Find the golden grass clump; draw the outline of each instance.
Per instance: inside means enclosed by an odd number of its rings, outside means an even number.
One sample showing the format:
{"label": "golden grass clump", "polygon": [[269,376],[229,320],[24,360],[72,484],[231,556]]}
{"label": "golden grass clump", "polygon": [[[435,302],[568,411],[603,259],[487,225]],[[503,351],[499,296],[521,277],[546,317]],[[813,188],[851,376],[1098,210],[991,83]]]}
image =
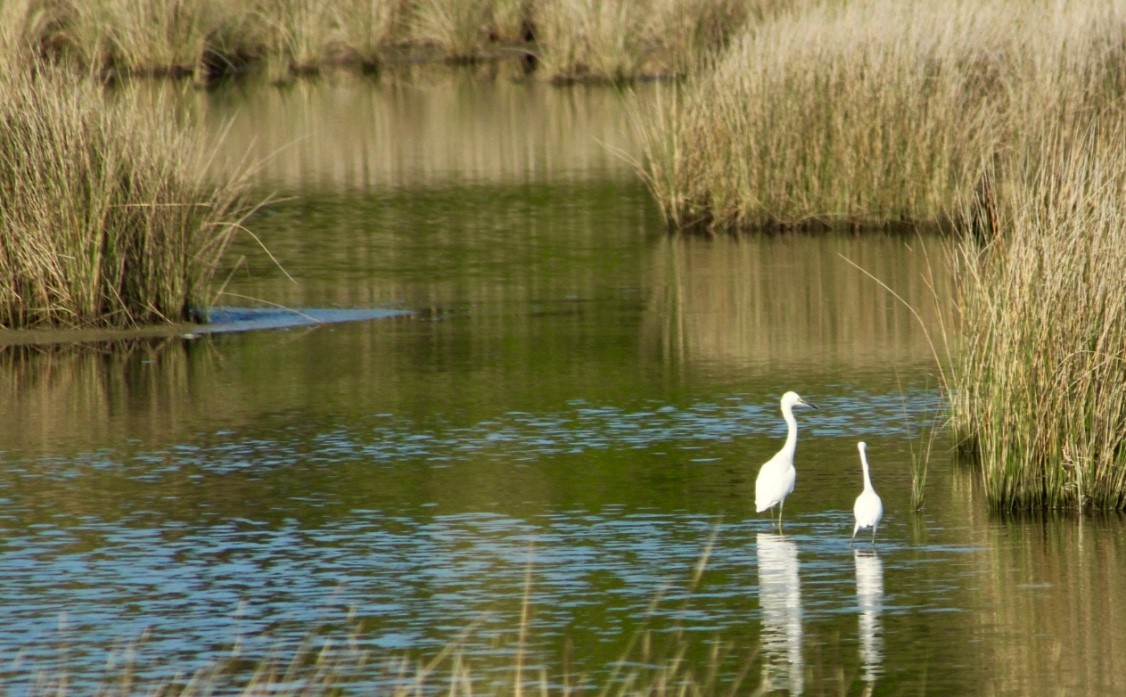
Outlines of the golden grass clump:
{"label": "golden grass clump", "polygon": [[979,456],[987,498],[996,509],[1126,508],[1126,292],[1126,128],[1121,107],[1109,114],[1082,120],[1066,118],[1046,128],[1039,147],[1003,158],[970,213],[977,234],[966,236],[960,248],[964,345],[956,368],[952,398],[953,423],[957,435]]}
{"label": "golden grass clump", "polygon": [[774,12],[777,5],[790,4],[765,0],[744,3],[737,0],[557,0],[535,3],[533,10],[539,59],[547,76],[556,81],[596,80],[622,82],[645,76],[683,75],[705,56],[722,46],[751,19]]}
{"label": "golden grass clump", "polygon": [[138,0],[91,0],[72,4],[74,44],[83,47],[83,60],[94,70],[111,73],[181,76],[194,75],[203,81],[211,75],[229,72],[245,62],[254,49],[242,41],[246,38],[238,24],[245,19],[239,16],[233,4],[227,0],[167,0],[163,3]]}
{"label": "golden grass clump", "polygon": [[1126,13],[1121,2],[1093,7],[1084,3],[1028,4],[1010,0],[929,2],[888,0],[859,0],[799,7],[753,26],[679,95],[639,119],[646,144],[642,172],[671,225],[679,228],[732,229],[807,223],[811,221],[867,223],[934,221],[949,217],[963,196],[975,189],[993,152],[1020,147],[1031,125],[1041,122],[1052,105],[1067,101],[1088,104],[1122,95],[1121,62],[1126,44]]}
{"label": "golden grass clump", "polygon": [[0,63],[25,64],[30,56],[64,58],[102,78],[129,75],[194,77],[200,84],[262,64],[271,80],[283,82],[300,75],[314,75],[328,65],[352,65],[372,70],[386,61],[427,57],[457,62],[534,57],[542,69],[537,74],[552,80],[626,81],[648,76],[681,75],[732,37],[745,24],[776,13],[802,0],[6,0],[0,4]]}
{"label": "golden grass clump", "polygon": [[204,165],[183,133],[160,110],[135,108],[124,99],[111,100],[96,84],[41,67],[36,72],[14,71],[0,76],[0,327],[79,326],[119,327],[187,319],[191,309],[205,302],[205,288],[226,245],[245,212],[239,179],[212,183],[205,179]]}
{"label": "golden grass clump", "polygon": [[415,10],[415,36],[423,43],[437,45],[449,61],[464,62],[480,59],[488,42],[489,30],[492,20],[493,0],[431,0],[418,4]]}

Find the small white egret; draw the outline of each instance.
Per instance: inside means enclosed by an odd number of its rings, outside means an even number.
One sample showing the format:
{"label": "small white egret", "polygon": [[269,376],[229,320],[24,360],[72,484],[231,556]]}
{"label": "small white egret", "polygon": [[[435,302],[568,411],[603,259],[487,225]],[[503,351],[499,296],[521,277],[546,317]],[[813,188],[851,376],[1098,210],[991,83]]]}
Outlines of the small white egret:
{"label": "small white egret", "polygon": [[863,528],[872,528],[872,541],[874,545],[877,527],[883,512],[882,501],[872,486],[866,452],[867,447],[865,442],[861,441],[857,445],[862,465],[864,489],[855,500],[854,507],[855,524],[850,545],[854,540],[858,531]]}
{"label": "small white egret", "polygon": [[793,465],[797,442],[797,423],[792,411],[795,406],[802,406],[816,409],[816,406],[803,400],[797,393],[788,390],[781,399],[781,410],[788,427],[788,434],[783,448],[761,467],[756,480],[755,489],[755,500],[756,512],[760,513],[778,505],[778,524],[781,529],[782,512],[784,500],[794,489],[796,478],[796,471]]}

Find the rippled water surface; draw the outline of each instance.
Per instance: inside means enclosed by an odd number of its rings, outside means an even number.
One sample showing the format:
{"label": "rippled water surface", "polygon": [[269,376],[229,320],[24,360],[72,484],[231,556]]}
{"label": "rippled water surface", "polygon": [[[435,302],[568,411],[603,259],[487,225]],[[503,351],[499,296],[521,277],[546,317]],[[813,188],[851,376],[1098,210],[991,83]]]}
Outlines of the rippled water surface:
{"label": "rippled water surface", "polygon": [[[548,87],[449,71],[360,79],[339,77],[282,91],[253,87],[180,95],[201,128],[226,129],[225,156],[279,151],[260,174],[260,187],[282,197],[250,225],[286,269],[284,274],[247,238],[234,249],[225,303],[328,309],[390,308],[410,314],[377,320],[51,350],[14,346],[0,349],[0,680],[12,694],[65,676],[76,694],[129,672],[148,685],[238,657],[231,683],[272,652],[288,657],[309,637],[370,658],[341,672],[359,691],[400,679],[394,662],[403,654],[428,659],[453,646],[480,694],[512,680],[516,664],[534,681],[594,689],[683,656],[702,681],[711,669],[722,687],[801,693],[981,694],[1110,694],[1123,682],[1124,531],[1119,519],[1008,521],[988,517],[969,468],[951,462],[943,435],[934,443],[922,512],[911,510],[912,464],[943,408],[932,346],[914,316],[845,259],[871,271],[913,304],[945,356],[941,328],[951,329],[950,284],[939,238],[836,234],[704,239],[669,237],[631,168],[606,148],[637,152],[622,104],[655,93]],[[792,388],[820,407],[799,413],[798,481],[780,534],[753,508],[754,475],[785,437],[777,399]],[[865,439],[886,514],[876,537],[850,546],[852,501],[860,489],[856,440]]]}

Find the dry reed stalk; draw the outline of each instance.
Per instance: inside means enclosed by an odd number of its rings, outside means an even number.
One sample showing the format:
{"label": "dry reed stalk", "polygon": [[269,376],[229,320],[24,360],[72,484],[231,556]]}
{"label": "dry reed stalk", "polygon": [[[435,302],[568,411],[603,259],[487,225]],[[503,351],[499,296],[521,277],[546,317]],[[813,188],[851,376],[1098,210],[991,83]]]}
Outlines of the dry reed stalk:
{"label": "dry reed stalk", "polygon": [[[1006,157],[993,177],[997,211],[992,237],[967,236],[962,244],[962,309],[965,344],[955,376],[952,410],[956,435],[971,445],[980,462],[989,504],[1001,510],[1076,508],[1120,509],[1126,507],[1126,296],[1121,291],[1126,268],[1126,142],[1120,106],[1105,114],[1065,114],[1044,128],[1039,149]],[[967,217],[982,217],[972,210]]]}
{"label": "dry reed stalk", "polygon": [[782,3],[770,0],[743,2],[735,0],[556,0],[533,3],[533,15],[539,54],[545,76],[556,81],[587,80],[621,82],[648,76],[683,75],[713,51],[722,46],[751,19],[773,14]]}
{"label": "dry reed stalk", "polygon": [[438,46],[449,62],[470,62],[482,58],[488,43],[493,20],[493,8],[496,0],[426,0],[416,5],[413,21],[413,37],[425,44]]}
{"label": "dry reed stalk", "polygon": [[193,306],[205,303],[206,285],[246,209],[240,200],[243,187],[239,174],[219,183],[205,182],[204,165],[183,133],[158,110],[135,108],[125,100],[111,101],[101,89],[87,81],[65,77],[43,64],[33,75],[22,71],[0,76],[0,250],[0,326],[123,326],[188,319]]}
{"label": "dry reed stalk", "polygon": [[103,74],[145,75],[183,77],[194,75],[203,81],[233,71],[252,58],[257,49],[249,43],[249,31],[240,24],[248,16],[242,3],[225,0],[92,0],[86,3],[75,0],[59,0],[70,5],[74,18],[70,26],[71,44],[82,48],[78,51],[89,70]]}
{"label": "dry reed stalk", "polygon": [[721,57],[710,72],[697,75],[673,111],[646,119],[649,144],[645,175],[673,227],[700,225],[713,230],[826,221],[880,224],[891,221],[932,221],[950,216],[982,179],[983,165],[995,152],[1021,147],[1027,132],[1059,102],[1073,100],[1088,104],[1121,96],[1124,81],[1113,67],[1126,51],[1126,2],[1093,9],[1074,3],[1028,8],[1011,0],[975,3],[952,0],[943,3],[859,0],[848,3],[825,3],[776,16],[750,30]]}
{"label": "dry reed stalk", "polygon": [[335,40],[337,27],[342,23],[335,12],[335,3],[326,3],[315,0],[254,0],[253,11],[255,22],[262,30],[265,47],[266,72],[269,80],[276,83],[285,83],[300,75],[317,75],[328,58],[330,44]]}
{"label": "dry reed stalk", "polygon": [[405,21],[406,7],[406,0],[339,0],[337,13],[340,20],[339,39],[344,60],[354,62],[369,69],[380,67],[385,49],[395,41],[400,25]]}
{"label": "dry reed stalk", "polygon": [[646,23],[649,3],[624,0],[559,0],[537,6],[535,17],[540,62],[545,73],[553,80],[569,80],[592,79],[617,81],[636,77],[650,49],[645,43],[649,32],[640,28]]}
{"label": "dry reed stalk", "polygon": [[0,4],[0,71],[5,72],[22,69],[42,57],[48,55],[60,57],[77,49],[72,39],[71,30],[75,19],[73,5],[67,0],[6,0]]}
{"label": "dry reed stalk", "polygon": [[548,78],[626,81],[647,75],[680,75],[726,42],[748,20],[774,15],[798,0],[366,0],[10,0],[0,6],[0,60],[25,65],[30,54],[55,58],[64,53],[94,75],[195,76],[204,81],[239,70],[246,64],[264,60],[270,77],[284,82],[299,74],[314,73],[329,63],[355,63],[368,68],[379,65],[389,47],[424,46],[438,48],[448,61],[463,62],[504,55],[522,56],[532,45]]}

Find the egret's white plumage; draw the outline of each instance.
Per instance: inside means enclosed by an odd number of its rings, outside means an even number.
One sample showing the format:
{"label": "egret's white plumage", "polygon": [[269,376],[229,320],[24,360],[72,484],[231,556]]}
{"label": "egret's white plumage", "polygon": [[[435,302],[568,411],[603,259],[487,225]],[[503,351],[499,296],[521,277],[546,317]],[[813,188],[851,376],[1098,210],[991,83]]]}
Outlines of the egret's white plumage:
{"label": "egret's white plumage", "polygon": [[867,444],[862,441],[857,444],[862,466],[864,489],[856,499],[854,505],[855,526],[852,536],[853,542],[858,531],[864,528],[872,528],[872,539],[874,544],[877,527],[883,512],[882,502],[872,485],[870,476],[869,465],[866,455]]}
{"label": "egret's white plumage", "polygon": [[760,513],[777,505],[779,527],[781,522],[784,499],[793,491],[796,479],[796,471],[793,465],[797,442],[797,423],[792,411],[795,406],[803,406],[816,409],[816,406],[805,401],[795,392],[789,391],[781,398],[781,410],[788,427],[787,437],[783,448],[761,467],[756,480],[755,491],[755,500],[756,512]]}

